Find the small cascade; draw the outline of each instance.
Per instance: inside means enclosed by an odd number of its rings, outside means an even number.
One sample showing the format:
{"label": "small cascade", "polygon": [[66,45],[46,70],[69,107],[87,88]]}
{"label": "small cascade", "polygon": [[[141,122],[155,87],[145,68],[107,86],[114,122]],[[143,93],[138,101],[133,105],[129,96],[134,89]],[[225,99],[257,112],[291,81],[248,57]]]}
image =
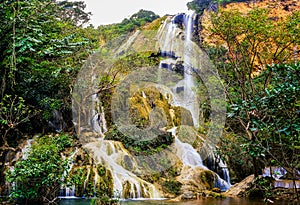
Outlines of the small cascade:
{"label": "small cascade", "polygon": [[[204,165],[200,155],[194,147],[188,143],[184,143],[180,141],[176,135],[176,127],[175,127],[167,131],[173,133],[171,134],[175,136],[175,143],[174,143],[176,150],[176,154],[181,160],[184,166],[190,166],[191,168],[196,167],[197,167],[201,168],[205,170],[210,170]],[[224,179],[222,179],[216,172],[215,187],[219,187],[221,191],[225,191],[229,189],[231,186],[229,173],[227,167],[223,161],[220,161],[219,166],[223,168],[225,173],[224,175]]]}
{"label": "small cascade", "polygon": [[265,167],[263,170],[262,176],[265,177],[272,177],[276,180],[280,179],[281,178],[287,174],[287,171],[282,167]]}
{"label": "small cascade", "polygon": [[86,178],[84,181],[83,188],[85,193],[86,190],[87,184],[88,183],[91,172],[91,168],[89,168],[87,173]]}
{"label": "small cascade", "polygon": [[65,190],[65,197],[69,197],[67,198],[71,197],[75,197],[75,185],[74,185],[70,187],[66,187]]}
{"label": "small cascade", "polygon": [[30,149],[32,145],[32,143],[34,139],[28,139],[27,141],[26,139],[26,143],[25,145],[22,149],[21,151],[22,155],[22,159],[25,160],[29,157],[28,156]]}
{"label": "small cascade", "polygon": [[98,96],[99,95],[95,94],[91,96],[93,101],[99,109],[100,110],[97,110],[93,109],[92,112],[91,125],[93,132],[95,132],[101,135],[102,136],[104,136],[104,134],[107,130],[107,125],[105,117],[104,107],[99,105],[100,104],[99,101]]}
{"label": "small cascade", "polygon": [[196,150],[190,144],[181,142],[176,136],[175,141],[175,146],[177,151],[176,153],[183,163],[185,165],[193,167],[200,167],[204,169],[209,169],[203,165],[202,160],[200,156]]}
{"label": "small cascade", "polygon": [[66,123],[63,118],[63,116],[61,112],[57,110],[54,110],[53,113],[52,119],[48,121],[48,124],[50,128],[54,131],[58,133],[63,131],[66,127]]}
{"label": "small cascade", "polygon": [[68,161],[68,165],[69,169],[68,172],[70,172],[74,164],[74,158],[78,152],[78,147],[75,147],[75,151],[69,156]]}
{"label": "small cascade", "polygon": [[[70,186],[66,185],[62,185],[61,189],[60,190],[60,196],[58,196],[62,198],[67,197],[75,197],[75,189],[76,189],[75,185]],[[68,170],[65,171],[62,177],[62,181],[64,181],[65,178],[72,169],[74,165],[74,158],[78,152],[78,148],[76,147],[74,152],[69,156],[67,160],[68,162]],[[67,157],[63,156],[63,160],[64,159]]]}
{"label": "small cascade", "polygon": [[165,21],[163,27],[167,26],[167,33],[165,41],[161,49],[161,55],[167,58],[160,61],[159,68],[165,68],[170,70],[175,63],[176,56],[175,55],[173,52],[173,46],[172,39],[175,38],[176,33],[176,28],[175,24],[171,23],[169,23],[166,21]]}
{"label": "small cascade", "polygon": [[218,167],[220,167],[222,171],[223,177],[224,180],[230,185],[231,185],[230,180],[230,176],[228,168],[225,162],[221,159],[220,160],[219,164],[218,162]]}
{"label": "small cascade", "polygon": [[[293,181],[292,179],[287,177],[288,173],[286,169],[284,167],[280,167],[275,166],[271,167],[265,167],[262,171],[262,176],[265,177],[271,177],[275,179],[274,182],[274,188],[282,188],[293,189],[294,187],[299,188],[300,188],[300,178],[295,178],[297,179]],[[300,174],[300,172],[298,171],[297,175],[299,176]]]}
{"label": "small cascade", "polygon": [[232,186],[228,183],[217,174],[216,173],[217,179],[216,181],[215,179],[215,187],[219,188],[222,192],[226,191]]}
{"label": "small cascade", "polygon": [[95,167],[94,170],[94,174],[95,172],[94,181],[94,190],[93,188],[94,192],[94,197],[96,197],[96,196],[97,182],[99,177],[98,173]]}
{"label": "small cascade", "polygon": [[275,180],[274,183],[274,188],[279,188],[294,189],[296,187],[298,190],[300,187],[300,180],[295,180],[295,182],[292,180],[283,180],[279,179],[281,180]]}
{"label": "small cascade", "polygon": [[[25,160],[27,159],[31,148],[34,141],[37,136],[34,136],[34,137],[30,139],[26,139],[20,146],[20,151],[19,148],[17,152],[9,150],[6,154],[4,160],[4,164],[6,167],[6,169],[11,171],[12,173],[14,170],[14,163],[20,160]],[[3,194],[3,196],[9,196],[10,194],[14,189],[16,185],[16,183],[14,182],[12,183],[5,181],[5,184],[2,189],[0,194]]]}
{"label": "small cascade", "polygon": [[109,171],[110,169],[113,179],[115,197],[118,198],[160,198],[161,195],[154,185],[140,178],[132,172],[123,167],[125,159],[130,160],[132,164],[132,167],[139,167],[135,161],[131,156],[129,152],[123,147],[122,143],[119,142],[100,139],[98,142],[89,143],[85,145],[85,148],[91,151],[94,155],[96,159],[97,163],[103,164]]}

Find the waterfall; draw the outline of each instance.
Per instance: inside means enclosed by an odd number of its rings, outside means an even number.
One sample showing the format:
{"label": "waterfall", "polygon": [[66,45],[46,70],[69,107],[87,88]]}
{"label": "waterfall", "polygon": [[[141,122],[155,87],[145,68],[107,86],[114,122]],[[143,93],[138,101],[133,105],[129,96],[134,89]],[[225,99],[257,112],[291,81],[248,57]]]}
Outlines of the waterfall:
{"label": "waterfall", "polygon": [[104,134],[107,130],[107,126],[105,116],[104,107],[102,106],[100,106],[100,102],[97,94],[93,94],[95,95],[92,95],[92,99],[95,104],[96,109],[92,109],[92,115],[91,122],[92,130],[97,133],[101,135],[102,136],[104,136]]}
{"label": "waterfall", "polygon": [[27,141],[26,139],[26,143],[25,145],[22,149],[21,151],[22,155],[22,159],[25,160],[29,157],[28,156],[30,149],[32,145],[32,143],[34,139],[28,139]]}
{"label": "waterfall", "polygon": [[[114,197],[119,198],[160,198],[161,194],[154,185],[138,177],[143,171],[132,155],[124,148],[122,143],[108,140],[104,140],[105,133],[107,129],[105,118],[105,111],[98,98],[97,93],[92,96],[92,106],[88,106],[89,112],[83,113],[89,116],[84,118],[89,123],[81,123],[80,112],[75,118],[74,122],[79,121],[78,125],[85,126],[87,124],[93,128],[88,130],[94,132],[90,141],[85,139],[91,133],[85,133],[82,135],[85,143],[83,146],[87,151],[93,155],[96,165],[100,164],[110,171],[113,181]],[[194,27],[194,13],[176,15],[173,19],[168,18],[160,29],[160,31],[166,31],[158,34],[158,41],[160,41],[160,51],[164,59],[160,63],[160,68],[172,70],[180,63],[182,69],[176,77],[179,81],[172,84],[168,88],[168,93],[174,97],[170,100],[171,106],[178,106],[184,108],[190,112],[188,124],[192,124],[197,127],[199,126],[199,106],[196,91],[196,81],[193,74],[197,66],[194,62],[199,63],[198,55],[198,50],[194,52],[195,44],[192,40],[192,36]],[[173,133],[175,139],[172,146],[176,149],[174,158],[179,158],[185,167],[198,167],[204,170],[209,170],[203,163],[200,155],[197,150],[193,148],[191,144],[182,141]],[[139,36],[140,32],[136,32],[127,42],[124,46],[121,46],[117,53],[120,54],[130,50],[130,47]],[[216,174],[216,185],[223,190],[229,187],[228,183]],[[84,187],[90,178],[90,167]],[[148,100],[149,96],[142,92],[142,97]],[[230,180],[227,174],[224,168],[224,173],[226,180]],[[178,28],[178,23],[182,24],[180,28],[184,28],[184,30]],[[125,165],[129,161],[130,167]],[[93,180],[97,181],[97,175]],[[190,122],[191,117],[194,123]],[[184,38],[184,44],[181,43]]]}
{"label": "waterfall", "polygon": [[196,94],[194,89],[196,86],[195,81],[193,76],[193,72],[192,68],[190,64],[190,58],[188,50],[192,49],[191,43],[192,41],[192,37],[194,21],[193,18],[195,14],[193,13],[189,13],[184,16],[185,32],[185,42],[184,63],[185,61],[184,68],[184,102],[186,103],[186,107],[190,110],[193,120],[194,126],[198,127],[199,125],[199,106]]}
{"label": "waterfall", "polygon": [[287,170],[286,172],[285,168],[281,167],[265,167],[263,170],[262,176],[265,177],[272,177],[276,180],[280,179],[281,178],[287,174]]}
{"label": "waterfall", "polygon": [[[62,198],[65,197],[75,197],[75,189],[76,189],[75,185],[67,186],[69,185],[63,184],[60,189],[60,196],[58,196]],[[67,160],[68,166],[68,170],[64,171],[64,173],[62,177],[62,181],[64,181],[65,178],[72,169],[74,165],[74,158],[78,152],[78,148],[76,147],[74,152],[69,156]],[[67,157],[63,156],[61,157],[64,159]]]}
{"label": "waterfall", "polygon": [[48,121],[48,124],[51,129],[58,133],[63,131],[66,127],[66,124],[64,120],[61,112],[57,110],[54,110],[53,113],[52,119]]}
{"label": "waterfall", "polygon": [[74,185],[70,187],[66,187],[65,190],[65,197],[68,198],[75,197],[75,185]]}
{"label": "waterfall", "polygon": [[230,180],[230,176],[228,168],[225,162],[221,159],[220,160],[219,164],[218,162],[218,167],[220,167],[222,171],[223,177],[224,180],[230,185],[231,185]]}
{"label": "waterfall", "polygon": [[[180,158],[184,166],[197,167],[201,168],[205,170],[209,170],[209,168],[204,165],[201,157],[197,150],[191,145],[189,143],[185,143],[179,140],[176,134],[176,127],[173,128],[168,130],[175,137],[175,141],[174,143],[176,151],[176,155]],[[219,165],[221,167],[222,167],[224,178],[223,180],[216,172],[215,187],[219,187],[221,191],[225,191],[229,189],[231,185],[230,183],[230,179],[229,174],[227,167],[221,159]]]}
{"label": "waterfall", "polygon": [[89,180],[89,179],[91,172],[91,168],[89,167],[86,177],[86,179],[84,181],[84,186],[83,184],[84,193],[86,191],[86,187]]}
{"label": "waterfall", "polygon": [[[196,56],[191,55],[195,45],[193,41],[193,35],[195,23],[194,21],[195,15],[192,11],[185,14],[179,14],[170,20],[166,20],[162,28],[159,32],[162,39],[160,43],[162,55],[168,57],[160,63],[160,67],[163,68],[172,69],[173,65],[178,61],[183,61],[183,80],[178,82],[172,89],[173,101],[172,105],[182,107],[190,111],[195,128],[199,126],[199,117],[200,113],[196,90],[197,87],[195,77],[193,76],[194,70],[192,63]],[[203,163],[200,155],[190,144],[181,142],[176,135],[174,129],[168,131],[171,131],[175,137],[175,146],[177,151],[176,155],[180,158],[184,165],[192,167],[198,167],[209,170]],[[231,186],[230,181],[230,177],[228,169],[225,163],[220,159],[218,166],[222,170],[223,180],[217,173],[215,186],[220,188],[223,192]],[[182,30],[178,29],[178,27],[184,28],[183,40],[184,38],[183,46],[177,40],[181,34]],[[207,147],[212,153],[214,149],[210,147]]]}
{"label": "waterfall", "polygon": [[125,158],[129,159],[133,165],[133,167],[139,167],[135,161],[131,156],[129,152],[124,148],[121,142],[112,141],[101,139],[99,141],[86,144],[85,148],[92,152],[95,157],[96,162],[104,165],[109,170],[110,170],[113,178],[114,192],[114,197],[119,198],[162,198],[159,192],[154,185],[140,178],[131,171],[128,170],[122,166]]}
{"label": "waterfall", "polygon": [[[161,48],[162,57],[166,57],[160,63],[160,68],[172,69],[177,61],[184,61],[183,80],[177,83],[173,90],[176,95],[174,98],[174,106],[180,106],[190,111],[193,121],[194,126],[199,127],[199,105],[195,89],[196,87],[195,81],[193,75],[193,70],[191,66],[189,52],[188,51],[192,49],[192,35],[194,27],[194,18],[195,14],[191,12],[187,14],[180,14],[176,16],[171,20],[166,20],[163,25],[161,29],[166,29],[166,33],[164,37],[160,36],[160,38],[164,38]],[[180,33],[181,33],[178,29],[177,24],[183,24],[185,29],[184,30],[184,46],[183,51],[184,55],[180,57],[175,54],[176,43],[174,39],[179,38]]]}
{"label": "waterfall", "polygon": [[175,138],[175,146],[177,151],[176,154],[181,160],[183,164],[188,166],[195,167],[200,167],[204,169],[206,169],[208,168],[204,166],[202,162],[202,160],[200,156],[196,150],[190,144],[181,142],[176,136]]}
{"label": "waterfall", "polygon": [[[35,136],[31,139],[26,139],[22,144],[20,147],[22,149],[16,153],[12,151],[9,150],[6,154],[4,161],[4,163],[6,167],[6,169],[13,173],[14,169],[14,162],[18,161],[19,160],[26,160],[28,157],[29,152],[33,143],[35,137],[37,136]],[[2,191],[1,189],[1,194],[4,194],[4,196],[9,196],[16,186],[16,183],[14,182],[12,183],[5,181],[5,185],[4,186]]]}
{"label": "waterfall", "polygon": [[96,195],[97,183],[99,176],[96,168],[94,168],[94,174],[95,172],[94,181],[94,197],[96,197]]}
{"label": "waterfall", "polygon": [[229,189],[229,188],[232,186],[228,183],[217,174],[216,173],[217,180],[215,180],[215,187],[219,188],[221,191],[225,191]]}

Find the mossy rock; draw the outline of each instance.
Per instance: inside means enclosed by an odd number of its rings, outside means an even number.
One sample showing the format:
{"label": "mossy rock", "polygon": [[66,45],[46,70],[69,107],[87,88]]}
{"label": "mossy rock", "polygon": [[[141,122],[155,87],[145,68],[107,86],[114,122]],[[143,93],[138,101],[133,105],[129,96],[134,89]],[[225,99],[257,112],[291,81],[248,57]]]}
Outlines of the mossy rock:
{"label": "mossy rock", "polygon": [[225,196],[223,194],[216,192],[213,190],[213,191],[209,193],[209,197],[210,196],[214,198],[225,198]]}
{"label": "mossy rock", "polygon": [[164,182],[163,181],[162,187],[165,192],[173,194],[176,196],[181,194],[181,191],[182,183],[178,181],[172,180],[168,180]]}
{"label": "mossy rock", "polygon": [[73,167],[69,174],[67,179],[68,183],[73,184],[75,184],[76,188],[75,192],[75,196],[83,196],[84,194],[84,182],[87,176],[87,171],[88,173],[86,166],[80,166],[78,167]]}
{"label": "mossy rock", "polygon": [[95,192],[97,197],[103,197],[107,196],[108,197],[112,197],[113,195],[113,178],[111,172],[104,166],[99,164],[96,169],[97,171],[98,177],[96,183],[96,188]]}
{"label": "mossy rock", "polygon": [[206,171],[201,172],[200,177],[202,182],[208,190],[209,188],[210,190],[214,188],[214,186],[215,176],[213,172],[208,170],[204,170]]}
{"label": "mossy rock", "polygon": [[154,87],[150,87],[143,90],[142,89],[139,93],[135,93],[130,99],[130,115],[132,118],[134,124],[141,127],[155,126],[156,127],[160,126],[161,127],[169,126],[173,126],[173,122],[169,113],[171,106],[168,101],[158,89]]}
{"label": "mossy rock", "polygon": [[[131,191],[131,186],[132,186],[130,182],[128,181],[126,181],[124,182],[122,188],[123,186],[122,194],[122,198],[126,199],[134,197],[130,194],[132,194]],[[132,185],[134,185],[134,189],[136,193],[135,193],[137,197],[137,190],[134,184]]]}
{"label": "mossy rock", "polygon": [[199,135],[198,131],[193,128],[194,127],[183,125],[181,125],[177,130],[177,135],[179,140],[185,143],[189,143],[189,144],[193,145],[193,147],[198,149],[202,147],[203,141],[202,136]]}

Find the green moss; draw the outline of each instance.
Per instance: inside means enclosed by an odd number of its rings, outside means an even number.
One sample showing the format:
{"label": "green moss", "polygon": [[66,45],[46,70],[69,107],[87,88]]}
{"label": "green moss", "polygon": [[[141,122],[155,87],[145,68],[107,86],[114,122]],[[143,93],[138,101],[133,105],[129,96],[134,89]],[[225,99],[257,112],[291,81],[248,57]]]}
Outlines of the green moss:
{"label": "green moss", "polygon": [[211,193],[210,191],[209,196],[216,198],[225,198],[225,196],[220,193],[212,192]]}
{"label": "green moss", "polygon": [[95,192],[97,197],[112,197],[113,195],[113,180],[111,172],[102,165],[97,165],[97,172],[98,176],[96,184],[96,188]]}
{"label": "green moss", "polygon": [[67,182],[69,184],[74,184],[76,187],[76,191],[75,195],[78,196],[83,196],[84,194],[84,182],[87,176],[87,170],[86,166],[82,166],[84,167],[74,167],[68,175]]}
{"label": "green moss", "polygon": [[[173,142],[173,137],[170,133],[159,131],[153,128],[154,129],[149,129],[149,133],[154,133],[157,137],[153,139],[147,140],[135,140],[136,138],[141,139],[147,139],[147,136],[139,136],[142,134],[138,133],[135,133],[135,136],[129,136],[119,131],[117,127],[115,126],[114,126],[110,128],[106,134],[105,139],[108,140],[114,140],[119,141],[123,143],[124,147],[134,154],[139,155],[149,155],[159,152],[163,149],[165,148]],[[128,130],[128,133],[134,133],[134,130]],[[129,127],[128,127],[128,129],[133,129]]]}
{"label": "green moss", "polygon": [[200,173],[201,180],[208,190],[209,189],[213,189],[214,187],[214,179],[215,181],[214,173],[212,171],[208,171],[204,170],[206,171],[201,172],[201,175]]}
{"label": "green moss", "polygon": [[177,195],[181,194],[180,193],[181,187],[182,187],[182,183],[179,182],[174,180],[167,180],[169,181],[165,181],[162,186],[164,190],[165,191],[172,194]]}
{"label": "green moss", "polygon": [[130,182],[126,181],[123,185],[122,196],[122,198],[128,199],[126,198],[131,198],[130,194],[131,186]]}

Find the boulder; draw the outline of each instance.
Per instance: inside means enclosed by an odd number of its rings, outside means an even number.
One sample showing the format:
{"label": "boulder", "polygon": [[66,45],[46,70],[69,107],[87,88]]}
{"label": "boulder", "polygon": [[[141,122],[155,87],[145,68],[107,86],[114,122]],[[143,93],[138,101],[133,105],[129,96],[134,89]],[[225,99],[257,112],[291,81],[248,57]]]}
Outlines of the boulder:
{"label": "boulder", "polygon": [[233,185],[229,190],[224,193],[225,196],[232,197],[245,197],[247,195],[247,191],[252,187],[254,180],[254,175],[250,175],[240,182]]}
{"label": "boulder", "polygon": [[[206,170],[202,168],[198,167],[196,167],[184,166],[182,170],[180,175],[177,177],[177,181],[181,182],[182,183],[181,192],[181,197],[180,195],[181,200],[187,200],[196,199],[200,196],[203,196],[203,192],[204,194],[208,189],[212,189],[213,188],[214,180],[214,173],[209,170]],[[212,177],[207,177],[210,176]]]}

